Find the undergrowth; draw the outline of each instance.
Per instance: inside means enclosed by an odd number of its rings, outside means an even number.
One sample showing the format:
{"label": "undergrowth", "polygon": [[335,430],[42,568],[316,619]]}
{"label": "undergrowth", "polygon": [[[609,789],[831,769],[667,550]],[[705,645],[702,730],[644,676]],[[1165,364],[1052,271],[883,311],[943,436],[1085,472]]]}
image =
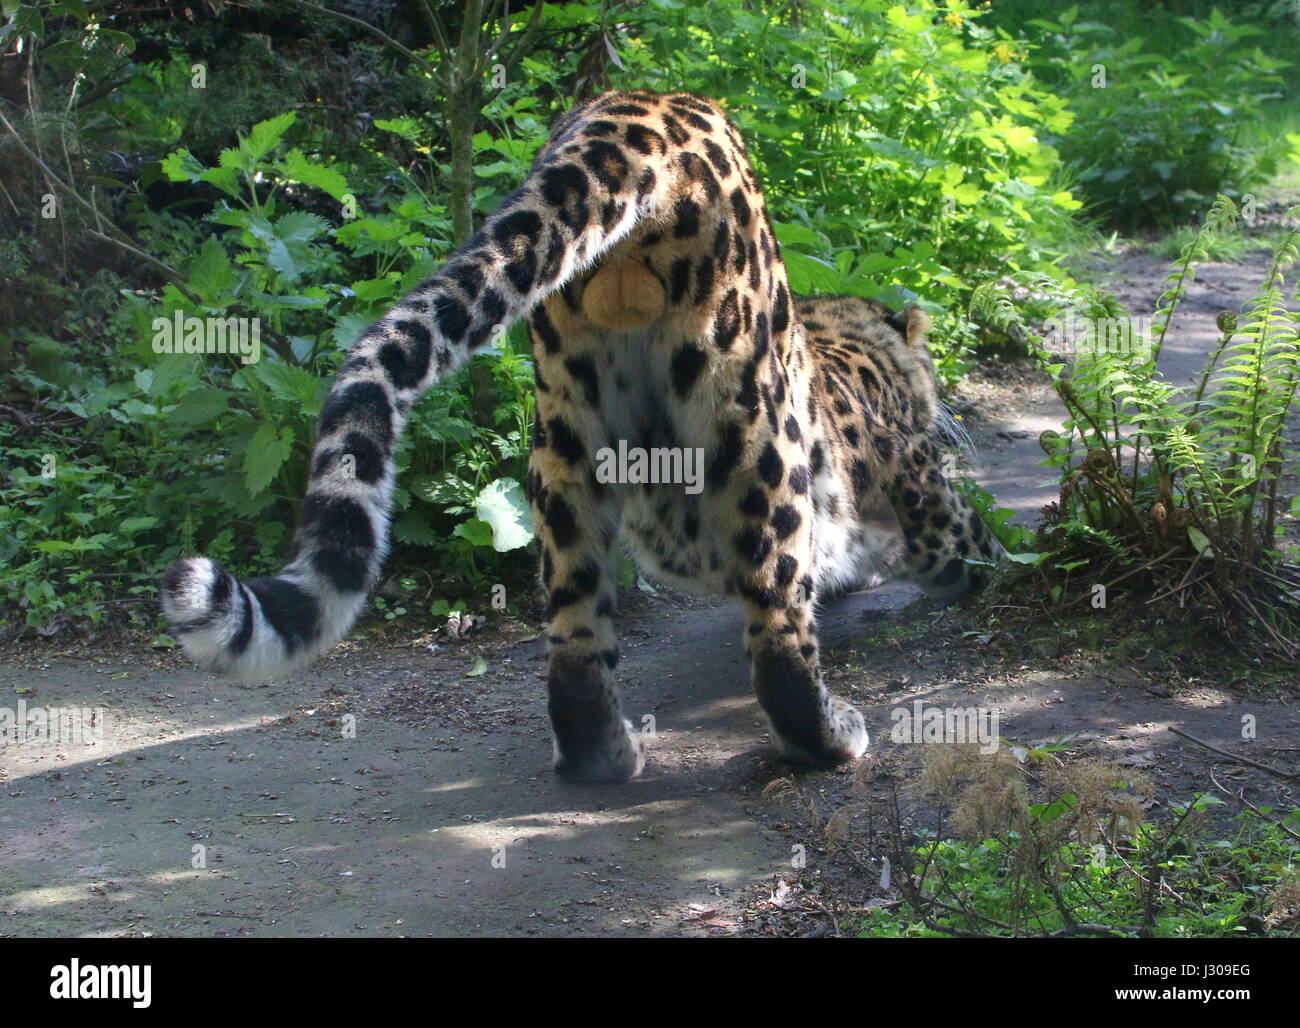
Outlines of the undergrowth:
{"label": "undergrowth", "polygon": [[1292,660],[1300,655],[1300,553],[1285,537],[1286,524],[1300,509],[1279,487],[1293,456],[1284,433],[1300,383],[1299,320],[1287,308],[1286,274],[1297,259],[1299,209],[1293,209],[1264,281],[1240,314],[1225,312],[1218,318],[1219,338],[1194,388],[1185,393],[1162,376],[1157,363],[1199,263],[1207,260],[1206,240],[1229,229],[1237,216],[1234,204],[1221,195],[1169,276],[1152,319],[1128,317],[1096,289],[1061,290],[1055,281],[1035,280],[1056,302],[1056,314],[1037,327],[1003,289],[981,288],[972,300],[973,315],[1020,338],[1048,374],[1069,415],[1061,430],[1040,437],[1049,464],[1060,471],[1060,491],[1035,538],[1020,529],[1015,560],[1028,568],[1003,583],[1028,607],[1054,611],[1083,605],[1106,610],[1117,587],[1140,594],[1150,609],[1214,626],[1249,652]]}
{"label": "undergrowth", "polygon": [[1148,818],[1153,789],[1143,773],[1102,760],[1072,760],[1069,739],[1035,748],[1003,744],[983,756],[976,745],[926,745],[911,783],[894,782],[883,803],[871,803],[880,783],[868,762],[861,767],[856,789],[863,801],[846,803],[826,817],[792,779],[779,779],[767,793],[792,805],[808,820],[830,851],[871,883],[876,896],[865,905],[841,915],[840,930],[866,937],[1293,937],[1300,932],[1300,811],[1250,805],[1229,820],[1211,816],[1224,801],[1207,792],[1171,806],[1159,819]]}

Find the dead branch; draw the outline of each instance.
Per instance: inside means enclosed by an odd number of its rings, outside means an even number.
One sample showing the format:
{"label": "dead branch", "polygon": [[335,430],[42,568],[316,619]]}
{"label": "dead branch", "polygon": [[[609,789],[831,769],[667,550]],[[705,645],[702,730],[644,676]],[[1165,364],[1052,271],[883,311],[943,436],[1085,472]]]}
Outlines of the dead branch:
{"label": "dead branch", "polygon": [[1222,756],[1245,765],[1250,766],[1285,780],[1291,781],[1300,780],[1300,773],[1288,772],[1237,754],[1221,749],[1178,728],[1170,726],[1169,731],[1196,744]]}

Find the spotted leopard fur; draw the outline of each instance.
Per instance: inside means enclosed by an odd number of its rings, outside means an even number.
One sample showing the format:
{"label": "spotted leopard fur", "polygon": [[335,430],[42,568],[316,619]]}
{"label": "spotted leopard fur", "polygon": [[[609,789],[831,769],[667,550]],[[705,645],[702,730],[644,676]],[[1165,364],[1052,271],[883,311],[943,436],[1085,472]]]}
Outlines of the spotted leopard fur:
{"label": "spotted leopard fur", "polygon": [[[618,92],[583,103],[560,120],[525,182],[447,263],[365,332],[341,367],[321,414],[308,487],[289,564],[276,576],[242,584],[205,557],[180,560],[165,574],[161,601],[175,635],[197,663],[244,677],[263,677],[301,666],[346,634],[377,579],[387,549],[396,442],[415,399],[492,337],[495,328],[528,316],[536,366],[537,417],[528,477],[549,612],[547,682],[558,772],[580,780],[623,780],[643,770],[643,740],[622,714],[612,673],[619,656],[613,626],[616,541],[625,539],[642,563],[676,585],[737,596],[744,606],[753,685],[782,754],[824,767],[857,758],[869,744],[862,715],[826,690],[820,674],[814,610],[818,595],[875,582],[904,564],[925,590],[946,598],[976,585],[976,560],[993,561],[1000,547],[943,473],[940,410],[925,344],[926,316],[852,298],[794,299],[743,141],[716,104],[691,94]],[[678,485],[602,485],[593,472],[594,453],[623,439],[630,446],[704,448],[703,489],[691,494]]]}

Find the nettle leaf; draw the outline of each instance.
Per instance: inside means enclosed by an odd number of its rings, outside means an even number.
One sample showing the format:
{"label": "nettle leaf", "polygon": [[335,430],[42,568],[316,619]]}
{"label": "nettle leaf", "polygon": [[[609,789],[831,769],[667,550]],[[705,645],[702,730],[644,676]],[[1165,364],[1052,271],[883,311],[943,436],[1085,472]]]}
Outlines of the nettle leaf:
{"label": "nettle leaf", "polygon": [[374,123],[375,127],[385,131],[393,132],[403,138],[413,142],[418,142],[421,132],[421,124],[414,119],[407,117],[392,119],[376,119]]}
{"label": "nettle leaf", "polygon": [[154,374],[147,394],[156,399],[166,398],[175,388],[183,386],[188,392],[201,375],[202,371],[201,361],[198,355],[182,354],[161,355],[152,367]]}
{"label": "nettle leaf", "polygon": [[238,173],[236,169],[228,167],[207,168],[198,176],[199,180],[214,185],[231,197],[240,198],[241,193]]}
{"label": "nettle leaf", "polygon": [[322,308],[328,303],[328,294],[319,287],[307,287],[298,295],[274,295],[256,291],[251,292],[248,298],[257,308],[270,309],[308,310]]}
{"label": "nettle leaf", "polygon": [[491,483],[478,494],[475,501],[475,507],[479,519],[491,526],[493,550],[504,552],[524,546],[532,539],[533,529],[530,508],[523,489],[517,481],[511,478],[502,478]]}
{"label": "nettle leaf", "polygon": [[396,285],[398,276],[396,272],[391,272],[382,278],[360,280],[354,281],[351,286],[352,291],[360,302],[368,304],[376,304],[393,299],[396,293]]}
{"label": "nettle leaf", "polygon": [[819,259],[791,250],[784,250],[783,255],[786,265],[791,292],[804,295],[831,294],[840,291],[842,276],[835,267]]}
{"label": "nettle leaf", "polygon": [[825,235],[810,227],[795,223],[776,223],[773,227],[778,241],[784,246],[807,246],[817,248],[823,248],[829,245]]}
{"label": "nettle leaf", "polygon": [[125,401],[121,406],[121,410],[133,421],[137,421],[158,415],[159,411],[156,406],[132,398]]}
{"label": "nettle leaf", "polygon": [[335,238],[342,244],[350,247],[357,246],[364,238],[376,243],[386,243],[399,239],[409,228],[407,221],[396,218],[367,216],[348,222],[337,229]]}
{"label": "nettle leaf", "polygon": [[261,122],[254,126],[248,138],[240,140],[240,149],[245,158],[254,163],[261,160],[279,144],[284,134],[296,121],[296,113],[291,111]]}
{"label": "nettle leaf", "polygon": [[224,390],[211,387],[190,390],[181,400],[168,416],[169,421],[184,428],[192,428],[210,422],[225,412],[229,405],[230,394]]}
{"label": "nettle leaf", "polygon": [[187,149],[182,148],[174,151],[160,162],[161,170],[170,182],[196,182],[207,168]]}
{"label": "nettle leaf", "polygon": [[855,269],[856,275],[869,277],[877,275],[881,272],[893,270],[901,264],[901,259],[888,254],[875,253],[866,255],[860,258]]}
{"label": "nettle leaf", "polygon": [[204,243],[188,266],[188,282],[191,289],[195,292],[207,303],[212,304],[221,294],[230,290],[236,281],[235,271],[224,248],[216,238],[210,237]]}
{"label": "nettle leaf", "polygon": [[295,148],[286,154],[280,165],[281,171],[286,178],[321,190],[340,202],[349,191],[348,183],[343,174],[331,167],[312,161],[299,149]]}
{"label": "nettle leaf", "polygon": [[276,220],[274,230],[277,237],[288,243],[308,242],[329,228],[329,223],[319,216],[308,212],[295,211],[284,215]]}
{"label": "nettle leaf", "polygon": [[244,482],[250,496],[256,496],[267,488],[290,455],[294,438],[293,429],[286,427],[277,427],[269,423],[262,423],[254,434],[247,449],[244,462]]}
{"label": "nettle leaf", "polygon": [[324,383],[319,378],[303,368],[281,363],[262,362],[254,366],[256,376],[277,398],[298,405],[306,416],[314,416],[320,409],[320,393]]}
{"label": "nettle leaf", "polygon": [[329,227],[328,223],[318,216],[307,212],[292,212],[277,219],[273,224],[264,217],[256,216],[249,220],[249,230],[266,248],[268,262],[289,282],[296,281],[311,264],[310,241]]}
{"label": "nettle leaf", "polygon": [[427,510],[410,510],[395,521],[393,529],[394,538],[404,544],[424,546],[433,546],[439,542],[439,537],[430,525]]}
{"label": "nettle leaf", "polygon": [[352,313],[339,318],[332,329],[332,335],[340,350],[350,350],[360,337],[375,319],[371,315]]}

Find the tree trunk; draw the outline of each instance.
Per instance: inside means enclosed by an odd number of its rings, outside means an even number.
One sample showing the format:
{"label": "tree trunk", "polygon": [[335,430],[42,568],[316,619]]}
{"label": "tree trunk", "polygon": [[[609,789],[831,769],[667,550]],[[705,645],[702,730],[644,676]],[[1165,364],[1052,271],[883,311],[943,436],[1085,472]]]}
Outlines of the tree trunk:
{"label": "tree trunk", "polygon": [[461,31],[453,66],[450,71],[450,87],[445,107],[451,154],[451,179],[449,191],[454,241],[458,246],[473,234],[473,197],[475,181],[473,165],[473,139],[475,120],[484,100],[481,78],[480,59],[482,0],[468,0],[465,6]]}

